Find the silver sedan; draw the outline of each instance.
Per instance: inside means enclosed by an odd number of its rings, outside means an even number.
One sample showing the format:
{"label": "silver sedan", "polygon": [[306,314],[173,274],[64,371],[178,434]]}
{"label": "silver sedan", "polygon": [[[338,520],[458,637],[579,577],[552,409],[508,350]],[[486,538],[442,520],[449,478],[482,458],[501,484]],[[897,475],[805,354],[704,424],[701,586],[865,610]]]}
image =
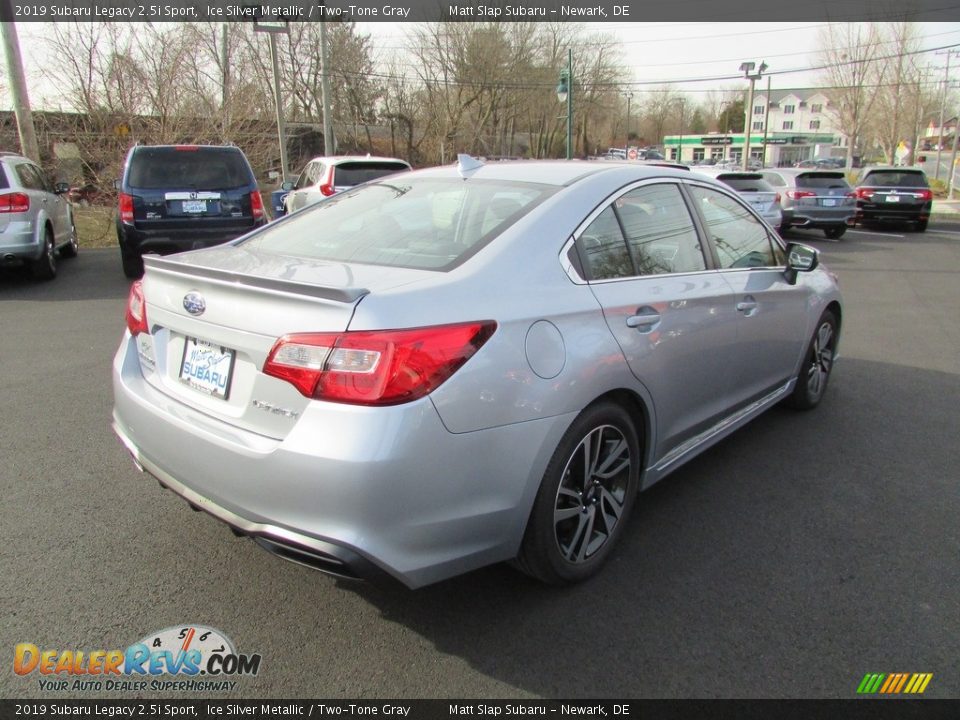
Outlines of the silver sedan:
{"label": "silver sedan", "polygon": [[146,275],[131,288],[124,336],[114,361],[114,429],[140,468],[186,500],[283,558],[343,576],[387,576],[414,588],[508,559],[528,573],[553,585],[578,581],[594,574],[614,550],[639,493],[781,400],[807,410],[822,401],[836,354],[842,314],[837,282],[810,247],[785,243],[729,188],[708,178],[664,167],[575,162],[480,163],[464,156],[458,165],[411,172],[344,192],[226,245],[162,258],[146,257]]}

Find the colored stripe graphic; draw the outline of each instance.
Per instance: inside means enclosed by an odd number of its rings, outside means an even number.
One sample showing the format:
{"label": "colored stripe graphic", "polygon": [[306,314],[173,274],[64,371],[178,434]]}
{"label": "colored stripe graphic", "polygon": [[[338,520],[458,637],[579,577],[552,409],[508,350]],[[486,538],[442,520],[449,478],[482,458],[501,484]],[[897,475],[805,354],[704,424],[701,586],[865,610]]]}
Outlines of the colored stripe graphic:
{"label": "colored stripe graphic", "polygon": [[933,673],[894,673],[890,674],[878,673],[866,673],[857,688],[857,694],[923,694],[933,677]]}

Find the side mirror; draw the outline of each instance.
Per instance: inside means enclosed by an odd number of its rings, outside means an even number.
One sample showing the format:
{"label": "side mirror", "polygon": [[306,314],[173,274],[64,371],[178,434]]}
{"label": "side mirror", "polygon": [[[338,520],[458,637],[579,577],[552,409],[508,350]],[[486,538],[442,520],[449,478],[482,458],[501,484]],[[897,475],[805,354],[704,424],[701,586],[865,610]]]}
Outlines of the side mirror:
{"label": "side mirror", "polygon": [[787,282],[792,285],[796,283],[798,272],[810,272],[817,268],[819,264],[819,252],[815,249],[806,245],[795,243],[790,243],[787,247],[787,264],[785,274]]}
{"label": "side mirror", "polygon": [[281,190],[287,191],[291,191],[294,189],[295,183],[294,181],[286,181],[281,184]]}
{"label": "side mirror", "polygon": [[63,182],[59,182],[54,184],[54,193],[60,195],[65,194],[69,191],[70,187],[68,183]]}

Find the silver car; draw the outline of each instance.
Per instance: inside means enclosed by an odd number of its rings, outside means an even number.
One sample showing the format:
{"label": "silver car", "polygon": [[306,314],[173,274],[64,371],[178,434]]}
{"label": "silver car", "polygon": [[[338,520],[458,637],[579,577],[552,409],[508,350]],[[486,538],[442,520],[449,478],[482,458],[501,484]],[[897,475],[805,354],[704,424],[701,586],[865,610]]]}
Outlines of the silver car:
{"label": "silver car", "polygon": [[761,175],[781,196],[783,221],[780,228],[781,234],[792,228],[821,229],[827,238],[836,239],[842,237],[855,220],[856,206],[855,197],[843,171],[789,168],[778,168],[771,170],[761,170]]}
{"label": "silver car", "polygon": [[147,257],[145,278],[131,287],[125,333],[114,361],[114,429],[139,466],[188,502],[283,558],[346,577],[388,576],[413,588],[509,559],[531,575],[557,585],[591,576],[611,554],[640,492],[780,401],[811,409],[823,399],[837,349],[842,313],[837,281],[810,247],[784,244],[735,193],[722,184],[680,169],[601,162],[508,162],[485,165],[465,157],[459,165],[405,173],[350,190],[226,245],[163,258]]}
{"label": "silver car", "polygon": [[43,170],[29,158],[7,152],[0,152],[0,266],[27,266],[36,279],[47,280],[54,278],[57,271],[57,257],[75,257],[78,252],[78,241],[71,204],[65,197],[70,187],[65,183],[51,184]]}

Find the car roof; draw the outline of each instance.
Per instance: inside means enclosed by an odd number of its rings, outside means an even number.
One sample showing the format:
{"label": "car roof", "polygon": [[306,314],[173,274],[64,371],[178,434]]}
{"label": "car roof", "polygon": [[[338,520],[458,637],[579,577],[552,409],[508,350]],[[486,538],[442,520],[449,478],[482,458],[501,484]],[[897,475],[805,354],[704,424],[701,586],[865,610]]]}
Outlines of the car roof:
{"label": "car roof", "polygon": [[843,170],[839,169],[807,168],[765,168],[757,171],[761,173],[766,172],[773,172],[788,176],[809,175],[817,175],[831,177],[841,176],[845,177]]}
{"label": "car roof", "polygon": [[133,146],[132,151],[142,150],[167,149],[177,150],[175,149],[194,148],[201,150],[212,149],[242,152],[238,146],[234,145],[217,145],[186,143],[179,144],[159,144],[155,145],[141,144]]}
{"label": "car roof", "polygon": [[[545,160],[521,160],[500,162],[482,165],[466,173],[467,177],[491,180],[535,183],[545,185],[568,186],[585,177],[608,173],[622,173],[631,169],[636,179],[663,177],[690,178],[689,168],[683,170],[658,164],[644,164],[636,161],[596,160],[589,161]],[[459,175],[457,165],[446,165],[415,171],[416,175],[423,177],[455,177]]]}

